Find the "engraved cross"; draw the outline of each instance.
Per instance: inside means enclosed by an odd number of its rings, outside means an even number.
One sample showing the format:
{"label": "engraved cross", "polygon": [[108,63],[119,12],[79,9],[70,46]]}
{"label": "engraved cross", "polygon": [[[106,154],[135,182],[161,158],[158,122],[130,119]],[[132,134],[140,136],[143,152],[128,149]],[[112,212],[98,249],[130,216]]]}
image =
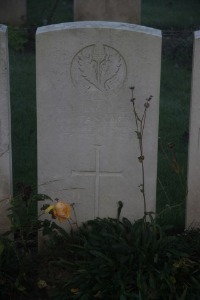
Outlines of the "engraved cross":
{"label": "engraved cross", "polygon": [[100,146],[96,146],[95,149],[95,155],[96,153],[95,162],[95,170],[93,171],[72,171],[72,176],[90,176],[95,177],[95,201],[94,214],[95,218],[98,217],[99,213],[99,196],[100,178],[103,177],[122,177],[122,172],[116,172],[100,171]]}

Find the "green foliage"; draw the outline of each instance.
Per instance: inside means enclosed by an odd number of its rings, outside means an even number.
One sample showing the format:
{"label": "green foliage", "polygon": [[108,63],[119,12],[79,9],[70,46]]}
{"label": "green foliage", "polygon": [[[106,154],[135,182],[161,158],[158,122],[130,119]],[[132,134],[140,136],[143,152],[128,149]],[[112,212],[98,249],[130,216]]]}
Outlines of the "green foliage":
{"label": "green foliage", "polygon": [[8,295],[12,295],[13,291],[15,288],[16,279],[18,278],[20,271],[20,264],[15,251],[12,241],[2,236],[0,236],[0,293],[1,299],[7,299]]}
{"label": "green foliage", "polygon": [[8,216],[11,223],[11,227],[10,231],[0,235],[0,298],[5,300],[10,299],[39,299],[39,290],[37,284],[37,233],[41,226],[42,222],[38,220],[37,213],[37,201],[48,199],[49,200],[50,198],[44,195],[33,195],[31,187],[26,187],[23,185],[19,185],[18,187],[21,193],[16,197],[11,200],[11,206],[8,210]]}
{"label": "green foliage", "polygon": [[35,285],[36,279],[36,267],[35,262],[36,262],[30,254],[24,251],[24,248],[19,246],[13,239],[1,235],[0,238],[0,298],[4,300],[17,299],[33,299],[37,298],[37,286]]}
{"label": "green foliage", "polygon": [[28,186],[28,187],[24,186],[23,184],[19,184],[18,186],[18,190],[20,190],[20,194],[14,198],[11,199],[11,207],[7,210],[11,213],[7,214],[10,219],[12,225],[11,230],[15,232],[16,230],[20,230],[21,228],[34,227],[35,222],[37,222],[37,218],[36,215],[37,207],[36,205],[37,203],[32,195],[32,188]]}
{"label": "green foliage", "polygon": [[[197,254],[200,250],[200,244],[196,245],[193,241],[193,250],[189,250],[192,240],[189,233],[179,236],[171,236],[166,234],[163,230],[150,215],[148,215],[132,224],[130,221],[125,218],[121,221],[109,218],[105,219],[97,219],[86,223],[76,232],[64,237],[62,243],[62,249],[64,246],[65,251],[58,252],[51,261],[51,265],[56,265],[59,270],[68,271],[66,277],[62,276],[57,287],[51,295],[51,299],[86,299],[90,300],[95,299],[119,300],[124,299],[131,300],[138,299],[145,300],[156,299],[160,300],[189,299],[187,300],[197,299],[200,292],[200,259]],[[146,219],[147,217],[151,219],[147,223]]]}
{"label": "green foliage", "polygon": [[[189,230],[178,236],[172,235],[160,227],[149,213],[142,218],[132,224],[126,217],[121,220],[111,218],[91,220],[82,225],[79,230],[68,233],[53,222],[46,220],[42,222],[43,234],[49,237],[46,251],[38,256],[33,254],[30,248],[20,246],[15,240],[9,239],[4,236],[0,236],[0,295],[2,299],[45,299],[64,300],[83,299],[132,300],[136,299],[145,300],[198,300],[200,289],[200,230]],[[37,200],[45,199],[46,195],[37,195]]]}
{"label": "green foliage", "polygon": [[20,194],[12,199],[10,208],[8,210],[8,216],[10,220],[11,224],[11,230],[6,234],[14,234],[16,244],[18,242],[26,253],[29,249],[30,243],[34,243],[37,239],[37,231],[41,224],[41,221],[38,220],[37,213],[37,202],[41,200],[51,199],[45,195],[33,195],[31,187],[22,185],[24,184],[19,184],[18,189],[20,190]]}

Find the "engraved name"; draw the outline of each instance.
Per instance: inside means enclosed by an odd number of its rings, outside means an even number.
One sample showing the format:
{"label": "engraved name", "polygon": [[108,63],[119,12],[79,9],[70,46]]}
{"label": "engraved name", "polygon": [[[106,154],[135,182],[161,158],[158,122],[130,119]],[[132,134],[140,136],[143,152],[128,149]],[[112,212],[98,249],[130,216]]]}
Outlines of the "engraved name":
{"label": "engraved name", "polygon": [[121,115],[118,114],[114,115],[95,116],[81,115],[73,117],[73,119],[69,120],[70,119],[66,120],[66,132],[93,132],[97,127],[99,131],[103,130],[108,127],[111,128],[116,131],[123,132],[130,132],[134,131],[134,121],[132,115],[130,115],[125,113]]}

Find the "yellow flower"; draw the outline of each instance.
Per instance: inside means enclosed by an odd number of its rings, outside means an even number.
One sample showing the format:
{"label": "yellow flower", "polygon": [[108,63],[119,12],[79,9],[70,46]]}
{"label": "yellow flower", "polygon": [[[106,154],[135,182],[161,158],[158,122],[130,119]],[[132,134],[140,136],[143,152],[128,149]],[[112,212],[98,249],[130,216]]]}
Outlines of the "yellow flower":
{"label": "yellow flower", "polygon": [[59,201],[54,205],[50,205],[45,211],[45,213],[49,213],[49,212],[53,211],[53,216],[59,220],[59,222],[61,222],[65,220],[70,218],[71,212],[71,207],[70,205],[65,203],[61,201]]}
{"label": "yellow flower", "polygon": [[46,282],[47,281],[41,280],[40,279],[37,283],[37,284],[40,290],[41,289],[46,288],[48,286]]}
{"label": "yellow flower", "polygon": [[55,217],[61,222],[66,219],[69,219],[70,217],[71,210],[71,206],[70,205],[65,203],[61,201],[59,201],[55,206],[53,212]]}
{"label": "yellow flower", "polygon": [[75,288],[72,288],[71,291],[71,293],[76,294],[79,292],[79,289]]}

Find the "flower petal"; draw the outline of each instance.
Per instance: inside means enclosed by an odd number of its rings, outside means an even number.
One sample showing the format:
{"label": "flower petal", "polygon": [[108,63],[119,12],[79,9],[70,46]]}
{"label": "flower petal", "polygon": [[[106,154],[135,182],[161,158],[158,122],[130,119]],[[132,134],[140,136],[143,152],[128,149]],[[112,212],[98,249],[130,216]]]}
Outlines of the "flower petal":
{"label": "flower petal", "polygon": [[71,207],[70,205],[65,203],[61,201],[57,202],[54,208],[54,216],[58,218],[59,221],[63,221],[63,220],[71,218],[70,217],[71,211]]}
{"label": "flower petal", "polygon": [[45,210],[45,213],[49,213],[50,211],[54,209],[54,205],[52,205],[48,206]]}

